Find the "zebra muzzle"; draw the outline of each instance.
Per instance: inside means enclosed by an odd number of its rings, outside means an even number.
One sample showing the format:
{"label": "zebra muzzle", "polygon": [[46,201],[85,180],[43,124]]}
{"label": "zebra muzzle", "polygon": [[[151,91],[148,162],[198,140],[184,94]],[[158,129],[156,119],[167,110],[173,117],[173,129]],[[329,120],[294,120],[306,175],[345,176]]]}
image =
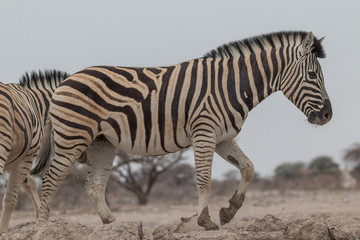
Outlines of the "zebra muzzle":
{"label": "zebra muzzle", "polygon": [[330,101],[328,99],[324,101],[324,105],[322,109],[321,110],[316,112],[314,111],[311,112],[308,117],[308,122],[310,122],[312,124],[323,125],[330,121],[332,117],[332,109]]}

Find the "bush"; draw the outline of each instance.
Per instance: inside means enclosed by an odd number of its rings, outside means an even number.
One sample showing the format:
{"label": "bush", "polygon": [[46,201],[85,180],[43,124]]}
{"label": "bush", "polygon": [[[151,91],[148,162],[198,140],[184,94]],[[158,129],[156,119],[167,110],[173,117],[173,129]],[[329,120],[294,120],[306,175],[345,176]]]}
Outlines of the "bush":
{"label": "bush", "polygon": [[309,168],[313,173],[318,174],[338,174],[340,170],[339,171],[339,166],[338,164],[334,162],[332,158],[327,156],[321,156],[311,160],[313,161],[309,164]]}
{"label": "bush", "polygon": [[305,167],[305,165],[304,164],[300,162],[295,162],[297,163],[284,163],[278,166],[275,170],[275,177],[277,178],[290,179],[294,179],[302,176],[302,173]]}

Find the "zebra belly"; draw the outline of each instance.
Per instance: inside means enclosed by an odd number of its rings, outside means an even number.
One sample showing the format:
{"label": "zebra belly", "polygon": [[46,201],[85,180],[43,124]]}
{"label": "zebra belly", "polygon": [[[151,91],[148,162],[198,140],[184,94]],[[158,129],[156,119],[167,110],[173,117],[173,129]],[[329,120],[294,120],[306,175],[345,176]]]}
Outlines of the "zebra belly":
{"label": "zebra belly", "polygon": [[153,129],[148,136],[145,130],[145,126],[137,125],[138,127],[135,132],[131,132],[128,121],[122,121],[124,117],[123,116],[117,119],[120,127],[120,138],[117,131],[106,122],[101,123],[102,134],[116,147],[123,151],[133,154],[148,156],[161,155],[165,154],[179,151],[191,145],[191,141],[186,135],[185,131],[183,129],[182,131],[178,130],[177,133],[183,132],[174,140],[174,134],[169,133],[161,135],[156,126],[151,129]]}

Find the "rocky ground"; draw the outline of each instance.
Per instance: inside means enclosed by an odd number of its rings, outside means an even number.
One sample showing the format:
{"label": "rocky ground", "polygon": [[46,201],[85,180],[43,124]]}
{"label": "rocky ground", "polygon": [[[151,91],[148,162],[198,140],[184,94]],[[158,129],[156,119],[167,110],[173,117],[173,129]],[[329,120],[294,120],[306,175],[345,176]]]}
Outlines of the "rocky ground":
{"label": "rocky ground", "polygon": [[[216,231],[204,231],[196,225],[196,220],[192,219],[188,222],[182,222],[179,218],[192,216],[196,211],[196,202],[192,202],[180,204],[160,203],[154,203],[141,207],[133,205],[127,205],[113,210],[117,221],[108,225],[102,225],[99,218],[93,209],[83,209],[68,211],[52,211],[50,219],[47,223],[35,223],[32,211],[15,211],[11,220],[9,232],[0,237],[5,240],[22,239],[50,240],[71,239],[122,239],[126,240],[135,239],[157,240],[208,239],[218,240],[231,239],[247,239],[251,240],[278,239],[360,239],[360,191],[293,191],[280,194],[276,191],[250,191],[247,196],[244,205],[229,224],[222,226]],[[229,203],[227,198],[210,198],[210,214],[214,222],[219,223],[218,210]]]}

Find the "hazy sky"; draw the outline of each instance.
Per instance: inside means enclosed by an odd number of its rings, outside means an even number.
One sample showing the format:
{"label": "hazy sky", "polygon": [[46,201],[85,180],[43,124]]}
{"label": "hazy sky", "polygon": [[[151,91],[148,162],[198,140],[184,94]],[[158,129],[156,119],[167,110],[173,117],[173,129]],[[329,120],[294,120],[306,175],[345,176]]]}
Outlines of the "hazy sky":
{"label": "hazy sky", "polygon": [[[253,162],[256,170],[263,176],[272,175],[275,167],[283,162],[303,161],[308,162],[315,157],[328,154],[341,164],[344,151],[360,140],[360,109],[359,105],[360,81],[359,66],[360,46],[360,20],[359,13],[360,5],[358,1],[290,1],[209,1],[171,0],[155,1],[107,1],[71,0],[53,1],[44,0],[20,1],[8,1],[0,0],[0,81],[5,83],[16,82],[25,71],[44,69],[58,69],[73,73],[91,65],[142,66],[161,66],[170,65],[201,56],[210,50],[224,43],[264,33],[285,30],[299,30],[312,31],[318,38],[325,36],[323,44],[328,58],[320,60],[325,78],[325,82],[333,107],[333,119],[325,126],[315,127],[307,123],[305,116],[279,92],[272,95],[251,111],[242,131],[237,138],[239,145]],[[213,176],[219,178],[227,171],[235,168],[216,156],[213,167]]]}

